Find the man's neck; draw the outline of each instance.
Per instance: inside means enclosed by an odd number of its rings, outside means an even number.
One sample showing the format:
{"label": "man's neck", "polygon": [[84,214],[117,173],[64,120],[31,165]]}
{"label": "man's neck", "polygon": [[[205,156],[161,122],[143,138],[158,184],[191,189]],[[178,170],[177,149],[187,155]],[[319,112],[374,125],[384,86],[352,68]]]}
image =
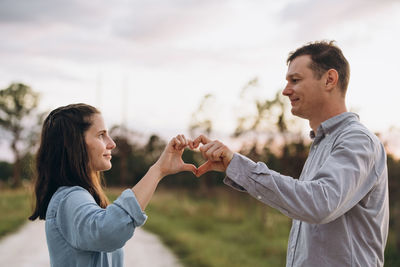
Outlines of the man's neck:
{"label": "man's neck", "polygon": [[315,133],[317,133],[317,130],[321,123],[329,119],[345,112],[347,112],[347,109],[345,105],[337,105],[337,106],[330,109],[324,112],[323,112],[314,118],[309,119],[309,122],[310,126]]}

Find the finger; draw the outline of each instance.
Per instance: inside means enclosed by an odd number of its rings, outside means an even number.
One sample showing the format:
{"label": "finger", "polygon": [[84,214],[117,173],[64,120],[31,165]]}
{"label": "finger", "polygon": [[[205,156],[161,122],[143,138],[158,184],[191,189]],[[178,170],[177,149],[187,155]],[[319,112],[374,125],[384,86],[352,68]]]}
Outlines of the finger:
{"label": "finger", "polygon": [[186,145],[189,146],[190,149],[193,149],[193,140],[190,138],[188,138],[183,135],[183,137],[185,140]]}
{"label": "finger", "polygon": [[185,145],[185,149],[188,145],[189,147],[190,141],[190,139],[186,138],[183,134],[182,136],[184,140]]}
{"label": "finger", "polygon": [[180,134],[179,136],[178,134],[176,138],[181,142],[181,145],[186,145],[186,140],[184,136]]}
{"label": "finger", "polygon": [[218,143],[212,143],[212,144],[206,152],[205,152],[207,159],[214,161],[220,161],[222,160],[218,157],[220,156],[214,156],[214,154],[217,150],[221,148],[221,145]]}
{"label": "finger", "polygon": [[196,166],[195,166],[192,164],[184,164],[182,168],[182,171],[189,171],[193,173],[195,175],[197,175],[197,170]]}
{"label": "finger", "polygon": [[179,150],[179,151],[183,150],[186,146],[182,140],[181,138],[175,137],[175,143],[174,148],[175,150]]}
{"label": "finger", "polygon": [[201,151],[202,156],[204,159],[208,159],[207,155],[207,151],[209,150],[212,145],[212,143],[207,143],[209,144],[203,145],[203,146],[199,148],[200,153]]}
{"label": "finger", "polygon": [[194,147],[196,148],[198,147],[200,143],[205,144],[209,143],[210,142],[212,141],[207,137],[203,135],[200,135],[200,136],[196,138],[193,142],[194,143]]}
{"label": "finger", "polygon": [[227,146],[223,145],[223,146],[214,152],[214,156],[217,157],[219,157],[221,160],[225,169],[227,168],[227,167],[230,163],[234,155],[234,154]]}
{"label": "finger", "polygon": [[196,138],[193,140],[193,147],[196,148],[199,146],[200,142],[200,136]]}
{"label": "finger", "polygon": [[199,177],[205,173],[211,170],[212,168],[213,163],[211,161],[207,161],[198,168],[197,167],[197,171],[196,176]]}
{"label": "finger", "polygon": [[188,142],[189,147],[192,151],[193,150],[195,149],[194,145],[193,140],[189,139],[187,140]]}
{"label": "finger", "polygon": [[180,147],[181,143],[177,137],[173,138],[171,141],[171,145],[174,149],[179,150],[179,145]]}
{"label": "finger", "polygon": [[214,144],[214,142],[210,142],[204,145],[199,148],[200,152],[207,152]]}
{"label": "finger", "polygon": [[213,141],[213,142],[207,144],[201,147],[200,150],[201,151],[204,158],[214,161],[220,161],[222,160],[218,157],[214,157],[213,154],[215,151],[224,146],[221,142],[217,141]]}
{"label": "finger", "polygon": [[186,141],[182,135],[178,135],[177,134],[176,139],[179,140],[179,144],[177,145],[176,149],[181,150],[187,145],[185,143]]}
{"label": "finger", "polygon": [[226,147],[224,146],[220,146],[222,147],[217,148],[213,153],[212,157],[216,159],[220,159],[222,161],[225,155],[225,153]]}

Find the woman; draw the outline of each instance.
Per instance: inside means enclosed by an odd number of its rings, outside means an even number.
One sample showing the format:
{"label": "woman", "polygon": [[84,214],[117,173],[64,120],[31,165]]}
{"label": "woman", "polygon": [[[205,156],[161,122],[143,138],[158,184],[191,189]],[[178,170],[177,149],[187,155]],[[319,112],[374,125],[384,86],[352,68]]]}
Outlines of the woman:
{"label": "woman", "polygon": [[171,140],[156,163],[151,167],[143,178],[131,189],[127,189],[110,205],[101,185],[101,172],[111,168],[111,152],[116,146],[113,140],[109,136],[101,114],[96,108],[85,104],[73,104],[53,110],[46,119],[43,125],[41,141],[36,160],[37,178],[35,184],[36,206],[29,220],[45,219],[46,236],[50,257],[51,266],[123,266],[123,247],[126,241],[132,237],[135,227],[143,225],[147,218],[143,211],[151,198],[159,182],[164,176],[182,171],[189,171],[196,172],[196,167],[190,164],[186,164],[180,159],[184,149],[190,142],[183,135],[179,135]]}

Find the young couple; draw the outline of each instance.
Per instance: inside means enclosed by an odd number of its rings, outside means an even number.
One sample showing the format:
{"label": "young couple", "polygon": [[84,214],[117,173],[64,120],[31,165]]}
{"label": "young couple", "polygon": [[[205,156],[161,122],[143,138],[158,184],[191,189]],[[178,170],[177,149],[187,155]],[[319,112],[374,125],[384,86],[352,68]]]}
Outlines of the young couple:
{"label": "young couple", "polygon": [[[192,141],[181,135],[172,138],[158,160],[132,189],[127,189],[110,205],[101,185],[101,172],[111,168],[111,153],[116,145],[109,136],[100,112],[87,104],[75,104],[55,109],[49,114],[44,123],[36,162],[37,176],[35,184],[36,204],[31,220],[38,218],[46,220],[46,234],[51,266],[123,266],[123,245],[132,237],[135,227],[143,225],[147,218],[144,212],[159,182],[164,176],[183,171],[190,171],[199,176],[210,170],[226,172],[225,183],[238,190],[246,192],[293,219],[287,251],[286,266],[383,266],[389,219],[386,153],[379,139],[360,123],[357,115],[346,110],[345,99],[350,72],[348,63],[341,50],[331,42],[308,43],[288,55],[287,85],[282,93],[290,99],[292,114],[308,120],[312,130],[310,135],[313,140],[309,155],[299,179],[294,179],[271,170],[262,162],[257,163],[231,150],[218,140],[211,140],[202,135]],[[198,168],[183,162],[181,156],[186,147],[193,149],[199,148],[206,162]]]}

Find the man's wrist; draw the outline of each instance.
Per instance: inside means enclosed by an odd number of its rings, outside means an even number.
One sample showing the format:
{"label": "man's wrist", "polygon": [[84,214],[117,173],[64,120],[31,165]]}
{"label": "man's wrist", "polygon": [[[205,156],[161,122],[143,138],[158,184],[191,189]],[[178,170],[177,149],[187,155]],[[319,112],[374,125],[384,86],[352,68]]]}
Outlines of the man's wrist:
{"label": "man's wrist", "polygon": [[226,169],[227,169],[229,165],[233,158],[234,154],[232,151],[231,153],[229,153],[226,155],[224,164]]}

